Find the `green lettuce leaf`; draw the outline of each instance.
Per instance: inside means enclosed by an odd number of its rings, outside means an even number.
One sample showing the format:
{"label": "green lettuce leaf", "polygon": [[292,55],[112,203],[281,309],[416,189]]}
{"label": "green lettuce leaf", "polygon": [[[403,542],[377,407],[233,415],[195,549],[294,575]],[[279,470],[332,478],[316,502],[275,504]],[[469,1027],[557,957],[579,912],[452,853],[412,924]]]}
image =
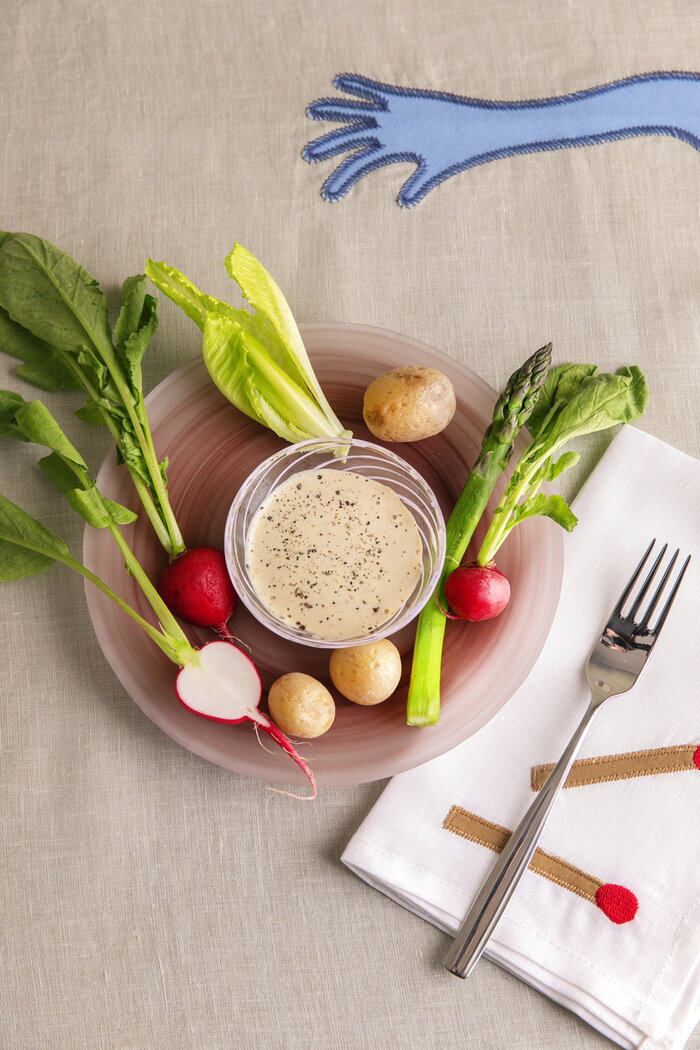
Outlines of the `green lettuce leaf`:
{"label": "green lettuce leaf", "polygon": [[163,262],[146,261],[145,272],[157,287],[174,302],[203,330],[204,362],[217,388],[245,414],[271,429],[286,441],[295,442],[314,437],[347,439],[352,435],[345,430],[329,404],[316,377],[292,313],[280,289],[260,262],[241,245],[237,244],[226,260],[227,270],[254,312],[237,308],[203,293],[179,271]]}
{"label": "green lettuce leaf", "polygon": [[264,345],[230,318],[210,314],[207,318],[204,331],[203,350],[206,367],[215,384],[241,411],[271,429],[286,441],[296,442],[315,436],[337,436],[329,427],[325,416],[305,391],[292,381],[268,354]]}
{"label": "green lettuce leaf", "polygon": [[316,377],[292,312],[278,285],[262,264],[242,245],[236,244],[232,252],[226,257],[225,264],[230,277],[236,281],[244,297],[255,310],[253,317],[257,327],[263,326],[260,334],[261,342],[266,342],[263,333],[267,332],[272,349],[277,349],[278,362],[295,382],[309,390],[327,414],[334,415]]}

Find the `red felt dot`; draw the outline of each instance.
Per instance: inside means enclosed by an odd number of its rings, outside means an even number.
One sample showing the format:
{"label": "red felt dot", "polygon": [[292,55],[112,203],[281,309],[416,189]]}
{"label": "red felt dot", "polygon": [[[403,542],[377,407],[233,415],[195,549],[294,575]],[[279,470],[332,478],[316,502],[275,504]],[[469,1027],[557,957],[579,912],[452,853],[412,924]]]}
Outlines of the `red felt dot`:
{"label": "red felt dot", "polygon": [[622,924],[633,920],[638,910],[638,900],[632,892],[623,886],[612,884],[605,884],[600,886],[595,895],[596,904],[611,921],[617,924]]}
{"label": "red felt dot", "polygon": [[694,753],[693,758],[694,765],[700,770],[700,747],[698,747]]}

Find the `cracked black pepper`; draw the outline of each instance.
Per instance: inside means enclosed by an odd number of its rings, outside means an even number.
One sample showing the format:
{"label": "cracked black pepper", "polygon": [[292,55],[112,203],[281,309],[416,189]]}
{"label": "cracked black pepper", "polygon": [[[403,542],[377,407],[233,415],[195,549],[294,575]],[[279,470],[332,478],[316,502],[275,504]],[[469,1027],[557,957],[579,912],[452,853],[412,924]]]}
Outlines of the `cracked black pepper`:
{"label": "cracked black pepper", "polygon": [[421,542],[415,520],[400,498],[387,486],[351,471],[321,469],[302,472],[279,487],[258,509],[252,521],[248,539],[247,566],[251,582],[260,599],[275,617],[302,631],[328,640],[364,636],[395,614],[412,593],[421,576],[422,557]]}

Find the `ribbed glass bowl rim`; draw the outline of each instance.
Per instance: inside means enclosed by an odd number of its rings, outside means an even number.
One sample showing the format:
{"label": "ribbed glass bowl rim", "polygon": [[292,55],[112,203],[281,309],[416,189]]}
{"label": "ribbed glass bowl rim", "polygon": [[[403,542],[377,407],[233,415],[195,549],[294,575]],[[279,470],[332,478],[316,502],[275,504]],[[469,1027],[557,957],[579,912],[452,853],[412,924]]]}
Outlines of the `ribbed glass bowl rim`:
{"label": "ribbed glass bowl rim", "polygon": [[[433,593],[443,569],[446,549],[446,533],[443,514],[431,487],[421,473],[398,454],[378,444],[360,438],[338,439],[313,438],[289,445],[263,460],[241,485],[233,500],[227,516],[224,532],[224,550],[228,571],[239,598],[250,612],[266,627],[285,639],[310,647],[331,649],[347,647],[385,638],[399,631],[416,618]],[[338,447],[345,448],[364,449],[411,479],[421,492],[434,519],[432,535],[436,548],[432,570],[413,602],[408,602],[387,621],[365,635],[331,639],[309,636],[276,619],[257,597],[245,568],[238,555],[233,537],[238,518],[248,512],[251,493],[263,476],[281,460],[303,458],[314,451],[330,453]],[[291,476],[277,478],[276,487]],[[426,542],[420,527],[422,548]]]}

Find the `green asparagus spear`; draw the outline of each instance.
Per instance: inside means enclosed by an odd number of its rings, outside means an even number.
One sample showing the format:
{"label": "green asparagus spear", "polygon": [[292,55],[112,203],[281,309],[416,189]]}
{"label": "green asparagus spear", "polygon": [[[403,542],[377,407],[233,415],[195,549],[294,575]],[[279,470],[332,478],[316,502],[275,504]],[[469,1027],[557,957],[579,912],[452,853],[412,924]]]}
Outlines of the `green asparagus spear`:
{"label": "green asparagus spear", "polygon": [[511,457],[516,436],[534,408],[551,360],[552,344],[547,344],[530,357],[511,377],[496,403],[492,421],[484,435],[481,451],[447,523],[445,561],[442,574],[433,595],[419,615],[407,704],[407,724],[417,726],[431,725],[438,721],[440,709],[440,678],[442,651],[446,622],[444,588],[445,579],[460,563],[490,497],[497,480]]}

